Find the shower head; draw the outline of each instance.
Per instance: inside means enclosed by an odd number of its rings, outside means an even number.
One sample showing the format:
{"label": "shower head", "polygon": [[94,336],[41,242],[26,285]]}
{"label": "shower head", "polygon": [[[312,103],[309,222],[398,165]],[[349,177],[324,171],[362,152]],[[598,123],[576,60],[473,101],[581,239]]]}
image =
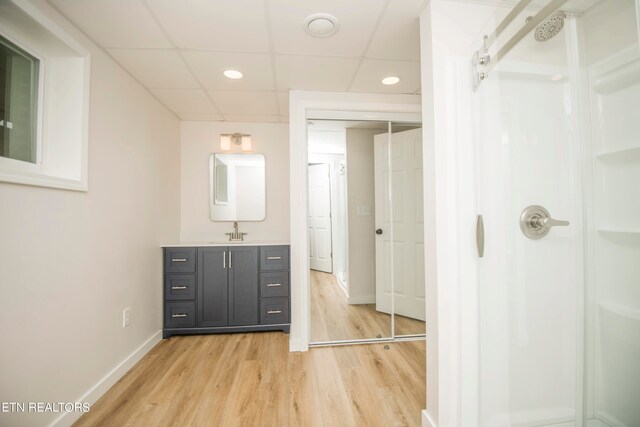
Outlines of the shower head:
{"label": "shower head", "polygon": [[566,14],[562,11],[558,11],[550,16],[548,18],[535,28],[534,33],[535,40],[541,42],[548,41],[554,37],[562,30],[564,26],[564,22],[566,18]]}

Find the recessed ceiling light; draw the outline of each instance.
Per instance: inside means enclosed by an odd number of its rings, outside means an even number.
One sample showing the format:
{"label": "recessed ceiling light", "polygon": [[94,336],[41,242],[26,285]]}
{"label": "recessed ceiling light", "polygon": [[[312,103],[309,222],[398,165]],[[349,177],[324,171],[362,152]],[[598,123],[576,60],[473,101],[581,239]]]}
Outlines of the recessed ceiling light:
{"label": "recessed ceiling light", "polygon": [[242,73],[239,71],[231,69],[227,70],[225,70],[223,74],[228,78],[233,79],[240,79],[243,77],[243,73]]}
{"label": "recessed ceiling light", "polygon": [[310,35],[315,37],[324,38],[331,36],[337,32],[339,28],[339,22],[335,16],[325,13],[316,13],[307,17],[304,22],[304,30]]}
{"label": "recessed ceiling light", "polygon": [[561,74],[556,74],[551,77],[552,82],[553,81],[558,81],[562,79],[563,77],[563,75]]}
{"label": "recessed ceiling light", "polygon": [[390,76],[382,79],[382,84],[387,85],[393,85],[397,84],[400,80],[400,78],[395,76]]}

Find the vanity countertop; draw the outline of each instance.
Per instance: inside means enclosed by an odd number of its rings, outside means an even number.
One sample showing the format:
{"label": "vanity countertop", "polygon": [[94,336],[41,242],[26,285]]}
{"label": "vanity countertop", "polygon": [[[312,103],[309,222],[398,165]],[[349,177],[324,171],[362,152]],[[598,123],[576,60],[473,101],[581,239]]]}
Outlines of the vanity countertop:
{"label": "vanity countertop", "polygon": [[280,241],[242,241],[238,242],[226,241],[214,241],[210,242],[194,241],[191,242],[187,241],[171,244],[164,244],[160,246],[165,247],[214,247],[237,246],[286,246],[290,245],[290,242]]}

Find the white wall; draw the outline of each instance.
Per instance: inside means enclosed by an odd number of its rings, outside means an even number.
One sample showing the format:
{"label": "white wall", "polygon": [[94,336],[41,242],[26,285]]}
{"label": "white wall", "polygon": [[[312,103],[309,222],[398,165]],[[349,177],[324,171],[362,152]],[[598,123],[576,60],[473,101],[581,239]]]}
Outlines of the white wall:
{"label": "white wall", "polygon": [[[359,129],[346,129],[347,194],[348,248],[348,272],[349,304],[370,304],[375,303],[375,217],[373,213],[375,209],[374,135],[384,133],[384,130]],[[358,206],[369,206],[372,212],[371,216],[359,216],[357,212]]]}
{"label": "white wall", "polygon": [[266,173],[266,220],[259,222],[242,222],[239,226],[240,231],[250,233],[244,238],[248,241],[269,241],[288,242],[290,229],[289,218],[289,139],[288,124],[209,122],[181,122],[181,228],[180,237],[182,241],[221,241],[227,239],[226,233],[233,230],[231,222],[214,222],[210,220],[209,205],[209,154],[220,152],[219,145],[219,134],[239,132],[252,135],[253,153],[264,154]]}
{"label": "white wall", "polygon": [[[68,24],[43,1],[36,5],[81,41],[92,53],[89,146],[89,191],[85,193],[0,183],[0,322],[3,326],[0,335],[0,401],[9,402],[73,402],[78,400],[103,377],[152,336],[157,340],[162,326],[162,261],[160,243],[177,239],[179,231],[179,122],[126,73]],[[0,414],[0,425],[42,425],[51,423],[59,414],[6,414]],[[131,307],[131,326],[121,327],[122,310]]]}

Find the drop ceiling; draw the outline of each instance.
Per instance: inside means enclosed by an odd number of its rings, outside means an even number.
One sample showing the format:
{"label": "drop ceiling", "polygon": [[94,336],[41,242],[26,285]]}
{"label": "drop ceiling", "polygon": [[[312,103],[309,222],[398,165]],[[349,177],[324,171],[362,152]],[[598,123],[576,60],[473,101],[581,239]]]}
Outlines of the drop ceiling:
{"label": "drop ceiling", "polygon": [[[55,8],[102,48],[160,101],[183,120],[206,120],[260,122],[288,122],[288,91],[292,89],[325,91],[412,94],[420,91],[419,40],[419,15],[427,0],[104,0],[48,0]],[[307,16],[319,12],[332,14],[338,18],[340,26],[336,34],[327,38],[315,38],[305,32],[304,21]],[[232,81],[221,74],[227,69],[235,69],[244,73],[244,78]],[[400,76],[400,83],[393,86],[381,85],[381,79],[391,75]]]}

